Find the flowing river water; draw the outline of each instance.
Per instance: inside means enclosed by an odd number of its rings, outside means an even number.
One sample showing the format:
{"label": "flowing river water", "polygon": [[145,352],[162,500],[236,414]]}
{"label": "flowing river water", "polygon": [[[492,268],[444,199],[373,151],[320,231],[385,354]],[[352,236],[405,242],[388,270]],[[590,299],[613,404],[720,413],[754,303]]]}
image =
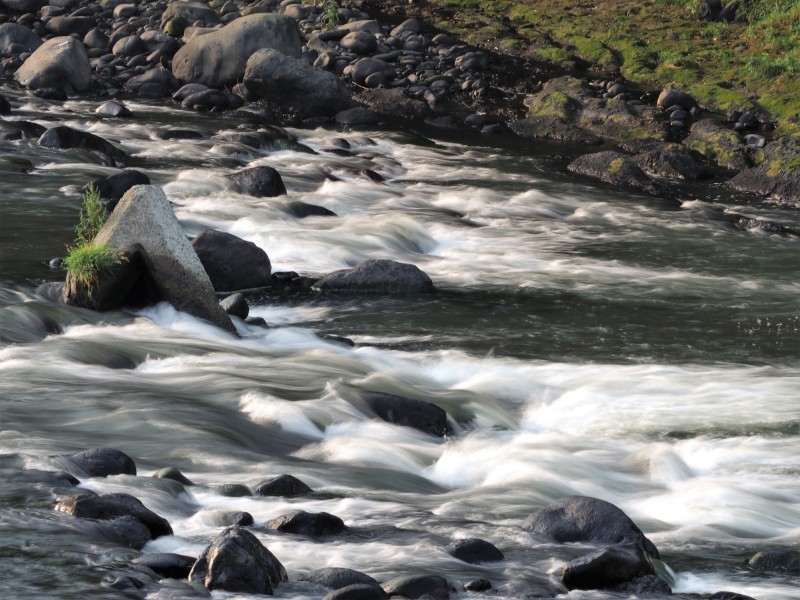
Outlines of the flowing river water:
{"label": "flowing river water", "polygon": [[[20,477],[21,468],[56,469],[53,457],[99,446],[116,447],[135,459],[140,475],[83,480],[82,486],[98,492],[126,491],[169,520],[176,534],[149,542],[144,551],[198,555],[221,528],[223,511],[244,510],[255,516],[257,536],[287,568],[291,580],[274,591],[279,598],[323,598],[327,590],[298,581],[304,572],[327,566],[350,567],[381,579],[420,572],[445,575],[453,585],[482,576],[492,581],[498,598],[516,598],[545,589],[570,557],[584,554],[587,547],[560,549],[532,537],[520,524],[533,510],[572,493],[600,497],[622,508],[657,546],[679,592],[735,591],[763,600],[796,599],[798,573],[753,573],[744,564],[757,550],[796,548],[800,540],[799,238],[733,229],[726,217],[734,212],[799,226],[800,215],[709,186],[681,205],[580,182],[562,171],[567,148],[547,145],[497,146],[490,136],[465,139],[408,131],[291,130],[302,145],[262,150],[222,140],[217,134],[247,126],[246,121],[130,102],[135,118],[123,121],[95,119],[96,102],[51,103],[32,98],[3,120],[67,124],[119,143],[168,196],[189,235],[213,227],[252,241],[268,252],[274,269],[316,276],[375,257],[416,264],[431,276],[438,291],[431,296],[251,296],[251,314],[265,318],[270,329],[239,324],[240,340],[163,304],[140,311],[101,314],[60,305],[34,293],[39,282],[64,278],[46,265],[73,239],[82,184],[115,171],[82,152],[39,149],[34,140],[0,141],[0,554],[4,598],[115,598],[120,594],[103,586],[132,553],[88,537],[80,520],[55,511],[52,489]],[[373,419],[353,399],[367,389],[430,401],[446,409],[453,429],[445,440]],[[254,198],[229,191],[222,175],[258,164],[273,166],[282,174],[291,199],[324,206],[339,216],[298,219],[285,212],[285,198]],[[296,508],[338,515],[352,530],[322,543],[264,529],[262,523]],[[222,496],[220,483],[256,484],[280,473],[292,473],[317,491],[302,499]],[[441,546],[462,537],[484,537],[505,552],[504,562],[469,566],[444,553]],[[177,467],[198,485],[183,490],[146,476],[165,465]],[[203,138],[165,141],[160,132],[191,128]],[[188,598],[186,588],[165,586],[151,598]],[[621,594],[573,591],[569,598],[613,598]],[[350,142],[350,155],[333,151],[339,137]],[[325,334],[349,337],[355,348],[323,338]],[[380,173],[386,182],[373,182],[362,170]],[[18,103],[17,91],[1,90]]]}

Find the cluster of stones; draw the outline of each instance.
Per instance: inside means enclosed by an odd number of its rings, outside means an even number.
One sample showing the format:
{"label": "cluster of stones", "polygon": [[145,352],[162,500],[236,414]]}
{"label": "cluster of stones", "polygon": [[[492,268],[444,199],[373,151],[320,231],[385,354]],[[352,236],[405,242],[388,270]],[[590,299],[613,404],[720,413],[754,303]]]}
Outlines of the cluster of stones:
{"label": "cluster of stones", "polygon": [[[351,528],[336,516],[325,512],[293,511],[260,525],[245,511],[225,511],[222,530],[196,558],[172,553],[137,553],[127,558],[127,573],[106,584],[139,598],[174,579],[202,585],[208,590],[273,595],[276,587],[290,579],[285,568],[274,554],[250,531],[262,527],[266,530],[308,537],[321,542],[346,534]],[[652,596],[671,595],[670,586],[657,575],[653,560],[659,558],[659,551],[626,514],[613,504],[592,497],[568,496],[535,511],[520,523],[520,529],[531,537],[533,543],[565,544],[577,543],[597,548],[566,563],[560,574],[560,584],[549,591],[551,595],[574,589],[601,589]],[[126,493],[99,494],[78,487],[78,477],[138,476],[136,465],[130,457],[114,448],[94,448],[71,455],[56,457],[52,463],[62,471],[27,471],[30,480],[51,485],[61,498],[54,509],[81,519],[86,524],[82,530],[104,542],[140,551],[149,540],[174,534],[169,522]],[[333,567],[301,573],[297,578],[330,591],[325,600],[384,600],[390,597],[447,599],[456,588],[440,574],[422,573],[397,577],[381,583],[369,575],[349,568]],[[314,490],[293,475],[284,474],[263,480],[253,491],[241,484],[226,484],[215,487],[222,496],[314,498]],[[505,561],[504,553],[491,542],[478,538],[457,539],[440,550],[462,563],[476,565]],[[796,570],[800,556],[796,551],[772,550],[755,554],[746,565],[753,570],[778,572]],[[195,484],[174,467],[166,467],[152,474],[174,493]],[[483,577],[462,582],[462,590],[475,593],[492,590],[492,583]],[[702,597],[750,600],[745,596],[727,591]],[[521,595],[525,591],[518,587],[504,591]],[[196,594],[188,585],[181,592]]]}

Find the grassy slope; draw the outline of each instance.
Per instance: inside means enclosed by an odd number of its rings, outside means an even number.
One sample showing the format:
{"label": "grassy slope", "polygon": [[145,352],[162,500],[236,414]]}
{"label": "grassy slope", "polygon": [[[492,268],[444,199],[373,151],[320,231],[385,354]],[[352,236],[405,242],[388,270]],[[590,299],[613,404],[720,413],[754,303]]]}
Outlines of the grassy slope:
{"label": "grassy slope", "polygon": [[773,14],[752,24],[701,21],[697,13],[699,1],[689,0],[427,0],[427,12],[440,29],[453,32],[477,45],[529,57],[570,69],[582,67],[623,77],[629,81],[655,88],[671,86],[689,91],[707,108],[724,112],[736,108],[756,107],[767,110],[777,122],[781,133],[800,134],[800,0],[772,0]]}

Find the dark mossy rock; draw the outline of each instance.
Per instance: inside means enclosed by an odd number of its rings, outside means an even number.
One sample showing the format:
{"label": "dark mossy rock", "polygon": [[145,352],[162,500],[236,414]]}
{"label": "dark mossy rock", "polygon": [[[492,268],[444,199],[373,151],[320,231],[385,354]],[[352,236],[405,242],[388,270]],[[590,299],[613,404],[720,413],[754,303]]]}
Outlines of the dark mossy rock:
{"label": "dark mossy rock", "polygon": [[293,201],[286,204],[286,209],[289,214],[298,218],[304,218],[314,216],[337,216],[336,213],[324,207],[299,201]]}
{"label": "dark mossy rock", "polygon": [[414,265],[389,260],[377,259],[369,259],[350,269],[345,269],[333,272],[320,279],[315,285],[318,289],[325,290],[349,292],[421,293],[429,293],[433,291],[434,287],[430,277]]}
{"label": "dark mossy rock", "polygon": [[800,138],[793,138],[785,137],[769,143],[762,149],[756,153],[757,166],[743,170],[728,182],[729,186],[739,191],[750,193],[769,198],[780,204],[795,208],[800,207]]}
{"label": "dark mossy rock", "polygon": [[641,548],[634,546],[613,546],[593,552],[570,561],[563,571],[562,576],[562,581],[568,590],[579,589],[587,590],[594,589],[605,589],[631,580],[640,575],[656,575],[651,562],[645,555]]}
{"label": "dark mossy rock", "polygon": [[241,193],[257,197],[274,197],[288,194],[286,188],[278,171],[272,167],[264,166],[260,166],[243,170],[226,176],[227,179],[232,182],[236,189]]}
{"label": "dark mossy rock", "polygon": [[256,495],[264,496],[295,497],[309,495],[314,491],[299,479],[289,474],[283,474],[259,483],[255,490]]}
{"label": "dark mossy rock", "polygon": [[447,413],[439,407],[431,403],[395,395],[376,392],[365,392],[361,394],[360,399],[369,410],[382,420],[398,425],[414,428],[433,436],[442,437],[447,434]]}
{"label": "dark mossy rock", "polygon": [[154,553],[150,554],[145,554],[134,559],[133,564],[147,567],[151,569],[161,577],[177,579],[183,579],[188,578],[190,572],[196,560],[194,557],[171,553]]}
{"label": "dark mossy rock", "polygon": [[647,175],[682,180],[696,180],[707,175],[706,169],[684,148],[665,145],[664,147],[637,154],[632,159]]}
{"label": "dark mossy rock", "polygon": [[182,474],[177,468],[171,467],[165,467],[155,472],[151,477],[170,479],[187,486],[191,486],[195,484]]}
{"label": "dark mossy rock", "polygon": [[698,152],[714,163],[725,169],[740,170],[750,166],[750,160],[747,154],[747,149],[738,133],[729,129],[719,122],[711,119],[703,119],[693,125],[689,135],[683,142],[687,147]]}
{"label": "dark mossy rock", "polygon": [[265,525],[270,529],[274,529],[286,533],[291,533],[318,538],[324,536],[338,535],[348,529],[341,519],[327,512],[311,513],[304,511],[295,511],[272,520]]}
{"label": "dark mossy rock", "polygon": [[62,150],[78,148],[88,151],[99,158],[104,165],[122,167],[128,159],[128,155],[106,140],[88,132],[76,130],[66,126],[58,126],[46,130],[38,139],[38,145],[49,148]]}
{"label": "dark mossy rock", "polygon": [[569,171],[614,185],[654,194],[658,192],[658,188],[654,183],[630,157],[614,151],[604,151],[581,156],[571,162],[567,167]]}
{"label": "dark mossy rock", "polygon": [[271,264],[267,253],[254,244],[231,234],[215,230],[206,230],[192,240],[192,245],[216,291],[221,292],[269,286],[271,282]]}
{"label": "dark mossy rock", "polygon": [[787,572],[795,575],[800,574],[800,551],[796,550],[782,550],[776,550],[762,551],[757,553],[747,561],[747,565],[751,568],[758,571]]}
{"label": "dark mossy rock", "polygon": [[446,578],[436,575],[411,575],[394,578],[384,583],[382,587],[389,596],[401,596],[410,600],[415,600],[424,596],[436,600],[445,600],[449,599],[450,588]]}
{"label": "dark mossy rock", "polygon": [[286,570],[280,562],[252,533],[240,527],[229,527],[220,533],[203,552],[193,566],[189,575],[189,581],[200,583],[210,590],[224,590],[230,592],[237,592],[272,595],[275,585],[288,580]]}
{"label": "dark mossy rock", "polygon": [[732,213],[729,217],[733,227],[742,231],[757,230],[782,235],[800,235],[800,231],[786,225],[772,221],[748,217]]}
{"label": "dark mossy rock", "polygon": [[378,582],[367,574],[352,569],[331,567],[315,570],[301,577],[301,580],[306,581],[334,589],[339,589],[357,584],[377,586],[380,587]]}
{"label": "dark mossy rock", "polygon": [[81,471],[78,475],[84,474],[94,477],[105,477],[113,475],[137,475],[135,462],[127,455],[119,450],[112,448],[93,448],[80,452],[59,458],[58,462],[67,470],[73,465]]}
{"label": "dark mossy rock", "polygon": [[155,538],[166,535],[172,535],[172,530],[167,520],[145,507],[140,500],[128,494],[120,493],[113,493],[100,495],[90,495],[86,494],[71,496],[57,503],[55,509],[80,518],[106,520],[128,516],[136,518],[147,527],[152,537]]}
{"label": "dark mossy rock", "polygon": [[235,316],[243,320],[247,319],[249,312],[249,307],[246,299],[242,293],[235,293],[225,298],[220,302],[220,306],[230,315]]}
{"label": "dark mossy rock", "polygon": [[353,100],[376,113],[385,117],[414,120],[423,120],[431,114],[430,106],[425,102],[407,97],[400,88],[391,89],[372,89],[366,90],[354,96]]}
{"label": "dark mossy rock", "polygon": [[226,483],[217,487],[216,490],[221,496],[230,497],[245,497],[252,496],[252,492],[247,485],[235,483]]}
{"label": "dark mossy rock", "polygon": [[505,558],[503,554],[496,546],[485,540],[478,538],[469,538],[455,541],[446,547],[445,551],[452,556],[458,559],[471,564],[476,564],[501,561]]}
{"label": "dark mossy rock", "polygon": [[337,589],[325,596],[323,600],[388,600],[389,596],[378,584],[374,585],[358,583]]}
{"label": "dark mossy rock", "polygon": [[115,208],[117,203],[128,190],[136,185],[148,185],[151,183],[149,177],[145,174],[137,170],[131,169],[127,169],[107,177],[94,180],[90,185],[94,186],[103,200],[105,208],[110,212]]}
{"label": "dark mossy rock", "polygon": [[566,123],[557,117],[551,116],[532,116],[520,120],[509,122],[508,126],[510,130],[519,136],[543,140],[549,140],[570,143],[589,145],[599,145],[604,142],[599,136],[585,131],[570,123]]}
{"label": "dark mossy rock", "polygon": [[611,503],[595,498],[583,496],[568,496],[534,512],[523,522],[523,527],[538,537],[559,543],[580,542],[601,545],[631,544],[642,546],[649,555],[658,558],[658,551],[655,546],[623,511]]}

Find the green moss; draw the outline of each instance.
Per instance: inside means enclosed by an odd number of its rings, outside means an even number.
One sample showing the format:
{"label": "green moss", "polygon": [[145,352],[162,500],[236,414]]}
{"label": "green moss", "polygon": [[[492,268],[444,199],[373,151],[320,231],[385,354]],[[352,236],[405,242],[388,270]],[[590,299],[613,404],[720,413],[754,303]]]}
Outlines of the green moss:
{"label": "green moss", "polygon": [[541,94],[532,97],[532,101],[529,106],[528,116],[541,117],[556,117],[565,122],[569,122],[573,120],[579,107],[577,102],[565,93],[558,91],[542,95]]}
{"label": "green moss", "polygon": [[612,176],[616,175],[625,164],[626,161],[625,158],[620,157],[615,159],[610,162],[608,169],[608,173]]}
{"label": "green moss", "polygon": [[531,56],[535,59],[545,63],[556,65],[568,69],[574,69],[576,66],[576,57],[565,49],[559,47],[552,46],[548,47],[531,49]]}

